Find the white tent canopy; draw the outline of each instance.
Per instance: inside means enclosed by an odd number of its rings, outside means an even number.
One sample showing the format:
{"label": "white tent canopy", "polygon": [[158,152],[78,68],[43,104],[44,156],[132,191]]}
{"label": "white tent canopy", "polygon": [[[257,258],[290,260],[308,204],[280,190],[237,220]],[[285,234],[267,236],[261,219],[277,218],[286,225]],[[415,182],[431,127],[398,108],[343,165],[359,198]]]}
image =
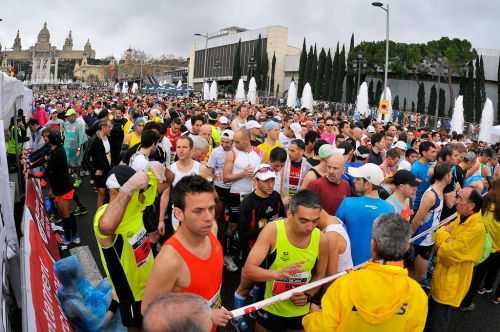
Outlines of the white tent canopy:
{"label": "white tent canopy", "polygon": [[32,95],[32,91],[24,86],[22,82],[1,72],[0,73],[0,109],[1,115],[0,119],[3,120],[7,127],[12,116],[17,109],[22,108],[26,117],[28,117],[31,113]]}

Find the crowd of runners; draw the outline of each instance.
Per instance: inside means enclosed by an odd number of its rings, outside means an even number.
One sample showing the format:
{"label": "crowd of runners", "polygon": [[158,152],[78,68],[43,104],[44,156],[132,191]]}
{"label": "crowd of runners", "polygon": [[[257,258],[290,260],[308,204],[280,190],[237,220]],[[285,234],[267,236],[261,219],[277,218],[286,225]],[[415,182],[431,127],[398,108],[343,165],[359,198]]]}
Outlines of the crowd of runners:
{"label": "crowd of runners", "polygon": [[[373,118],[354,117],[327,108],[312,110],[238,103],[231,100],[215,101],[146,95],[117,95],[104,91],[49,91],[35,97],[30,119],[20,116],[10,124],[7,137],[9,169],[42,179],[50,193],[47,205],[54,223],[61,226],[60,249],[80,244],[78,216],[89,212],[80,200],[82,178],[88,177],[96,193],[96,210],[92,225],[103,267],[114,289],[110,312],[120,313],[123,325],[130,331],[209,331],[229,325],[240,331],[418,331],[447,331],[455,312],[474,310],[474,296],[490,296],[492,305],[500,305],[500,285],[495,288],[500,262],[500,145],[490,145],[444,129],[421,128],[407,116],[402,123],[381,122]],[[234,317],[230,310],[266,299],[311,282],[351,269],[348,274],[324,286],[299,293],[248,315]],[[231,308],[221,306],[221,289],[225,289],[224,270],[242,272]]]}

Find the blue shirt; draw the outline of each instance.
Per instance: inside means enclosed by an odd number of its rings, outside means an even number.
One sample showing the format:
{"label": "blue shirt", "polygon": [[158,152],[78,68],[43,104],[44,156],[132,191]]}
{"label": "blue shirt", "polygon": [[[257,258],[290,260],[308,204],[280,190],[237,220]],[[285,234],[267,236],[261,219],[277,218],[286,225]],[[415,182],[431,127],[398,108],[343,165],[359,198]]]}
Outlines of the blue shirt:
{"label": "blue shirt", "polygon": [[432,164],[431,162],[423,164],[420,160],[416,160],[412,166],[411,171],[420,182],[419,186],[417,188],[413,208],[414,211],[417,211],[421,201],[423,195],[430,185],[428,172],[429,174],[429,169]]}
{"label": "blue shirt", "polygon": [[391,204],[379,198],[374,198],[363,196],[361,197],[347,197],[343,200],[336,213],[336,216],[343,221],[350,239],[351,245],[351,253],[354,265],[365,262],[371,258],[371,249],[372,225],[376,218],[383,214],[394,213],[394,209]]}

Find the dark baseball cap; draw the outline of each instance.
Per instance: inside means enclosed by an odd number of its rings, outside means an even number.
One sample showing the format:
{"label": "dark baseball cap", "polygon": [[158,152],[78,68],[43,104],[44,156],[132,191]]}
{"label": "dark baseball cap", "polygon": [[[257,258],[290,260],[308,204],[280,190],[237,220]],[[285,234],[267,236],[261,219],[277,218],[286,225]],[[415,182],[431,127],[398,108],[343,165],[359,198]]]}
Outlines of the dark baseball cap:
{"label": "dark baseball cap", "polygon": [[395,185],[408,184],[412,186],[418,186],[419,184],[418,180],[417,179],[413,173],[407,170],[399,170],[394,174],[393,178],[393,182]]}
{"label": "dark baseball cap", "polygon": [[135,170],[129,166],[123,165],[117,165],[111,169],[109,173],[106,181],[106,185],[108,189],[119,189],[126,182],[135,174]]}

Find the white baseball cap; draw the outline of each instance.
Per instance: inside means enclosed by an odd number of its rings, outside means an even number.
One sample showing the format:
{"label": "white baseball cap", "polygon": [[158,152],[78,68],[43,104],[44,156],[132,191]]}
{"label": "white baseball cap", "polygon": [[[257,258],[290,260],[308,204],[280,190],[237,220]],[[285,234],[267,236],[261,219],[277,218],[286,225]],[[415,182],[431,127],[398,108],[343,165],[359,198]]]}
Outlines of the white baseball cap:
{"label": "white baseball cap", "polygon": [[260,164],[256,169],[254,173],[254,177],[261,181],[265,181],[272,178],[276,178],[276,174],[272,168],[269,164]]}
{"label": "white baseball cap", "polygon": [[227,138],[231,140],[233,140],[234,136],[234,132],[232,130],[228,129],[227,129],[223,131],[221,135],[221,138]]}
{"label": "white baseball cap", "polygon": [[258,128],[258,129],[262,128],[261,124],[254,120],[249,120],[244,126],[247,130],[254,129],[254,128]]}
{"label": "white baseball cap", "polygon": [[367,128],[367,132],[370,133],[375,133],[376,131],[374,127],[375,126],[369,125]]}
{"label": "white baseball cap", "polygon": [[400,149],[406,151],[407,149],[407,144],[405,142],[401,141],[396,141],[398,142],[394,143],[392,147],[395,148]]}
{"label": "white baseball cap", "polygon": [[218,123],[225,124],[229,124],[229,119],[226,117],[225,116],[221,116],[218,121],[220,122]]}
{"label": "white baseball cap", "polygon": [[353,167],[348,167],[348,174],[356,178],[363,178],[374,185],[379,186],[384,180],[384,174],[382,170],[378,165],[371,163],[367,163],[362,166],[357,168]]}

